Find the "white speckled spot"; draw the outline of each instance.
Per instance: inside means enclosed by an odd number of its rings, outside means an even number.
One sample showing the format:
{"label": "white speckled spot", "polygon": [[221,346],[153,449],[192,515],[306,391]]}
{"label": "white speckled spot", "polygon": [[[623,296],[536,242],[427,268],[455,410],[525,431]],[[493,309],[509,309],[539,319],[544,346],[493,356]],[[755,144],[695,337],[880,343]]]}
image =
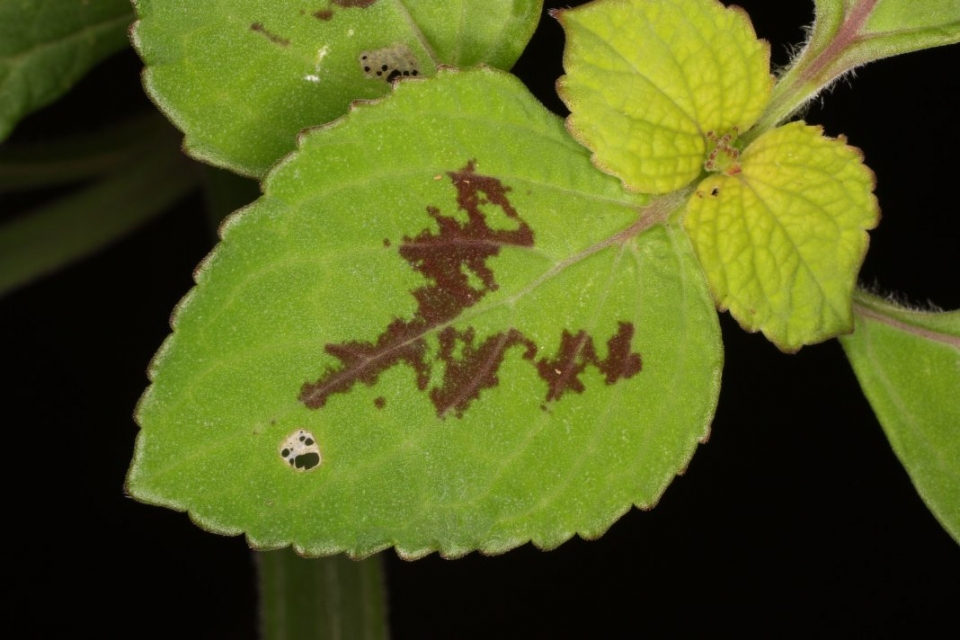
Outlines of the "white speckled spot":
{"label": "white speckled spot", "polygon": [[319,467],[322,461],[320,450],[312,433],[304,429],[299,429],[282,441],[278,449],[281,459],[292,469],[299,472],[310,471]]}
{"label": "white speckled spot", "polygon": [[401,42],[390,47],[371,51],[365,51],[360,54],[359,59],[361,70],[367,78],[378,79],[390,82],[403,77],[416,77],[420,73],[418,60],[407,46]]}

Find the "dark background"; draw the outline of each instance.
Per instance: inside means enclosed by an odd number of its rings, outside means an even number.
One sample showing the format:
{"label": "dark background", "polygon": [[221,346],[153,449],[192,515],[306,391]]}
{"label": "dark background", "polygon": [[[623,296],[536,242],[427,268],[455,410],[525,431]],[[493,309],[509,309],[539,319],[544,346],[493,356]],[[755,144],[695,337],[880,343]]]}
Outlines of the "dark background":
{"label": "dark background", "polygon": [[[453,562],[433,556],[411,563],[385,552],[394,638],[585,637],[735,633],[751,636],[843,635],[931,637],[956,628],[960,590],[960,550],[925,508],[877,425],[836,340],[784,356],[760,336],[744,334],[724,313],[722,322],[727,349],[724,384],[710,442],[699,448],[686,475],[676,480],[653,512],[630,511],[598,541],[573,540],[546,554],[528,545],[499,557],[470,556]],[[169,311],[192,284],[191,271],[212,245],[200,196],[195,196],[95,257],[0,300],[0,374],[3,378],[1,425],[7,429],[5,512],[8,600],[17,618],[30,622],[34,635],[95,633],[98,637],[254,638],[257,584],[249,552],[242,539],[218,537],[194,527],[184,514],[139,504],[123,496],[122,485],[137,429],[130,415],[146,384],[145,365],[168,332]],[[957,184],[960,125],[959,51],[954,46],[881,61],[860,70],[852,83],[842,82],[806,115],[833,136],[844,132],[877,174],[883,220],[873,239],[861,279],[946,308],[960,308]],[[151,107],[139,86],[139,60],[129,51],[102,64],[63,101],[24,121],[13,138],[22,142],[93,127]],[[758,35],[771,41],[775,65],[787,62],[787,44],[799,42],[812,15],[810,0],[740,2],[751,13]],[[515,71],[550,108],[565,113],[552,88],[561,71],[562,32],[548,16]],[[0,201],[4,216],[17,201]]]}

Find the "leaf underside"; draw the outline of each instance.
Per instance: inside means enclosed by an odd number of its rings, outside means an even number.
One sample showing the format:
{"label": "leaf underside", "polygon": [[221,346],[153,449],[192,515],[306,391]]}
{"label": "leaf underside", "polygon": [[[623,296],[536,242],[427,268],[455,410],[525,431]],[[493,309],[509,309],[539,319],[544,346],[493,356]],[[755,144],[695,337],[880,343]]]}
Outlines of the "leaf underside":
{"label": "leaf underside", "polygon": [[862,304],[856,318],[856,331],[840,340],[862,387],[896,454],[908,472],[918,492],[932,512],[955,540],[960,542],[960,430],[960,404],[956,397],[960,384],[960,312],[927,313],[904,310],[874,296],[862,296]]}
{"label": "leaf underside", "polygon": [[152,384],[137,409],[141,430],[127,488],[137,499],[190,512],[195,521],[214,532],[245,535],[255,548],[293,546],[305,555],[366,555],[390,546],[409,559],[435,551],[452,558],[476,549],[497,554],[528,541],[550,549],[576,534],[595,538],[632,505],[651,507],[706,437],[718,394],[722,352],[714,306],[685,234],[675,227],[637,227],[643,197],[626,192],[617,180],[592,169],[588,152],[568,137],[560,120],[539,106],[516,79],[492,69],[442,73],[433,81],[402,81],[390,99],[356,108],[343,120],[302,137],[300,149],[269,174],[262,199],[225,222],[222,242],[198,270],[196,287],[179,306],[172,333],[151,365]]}

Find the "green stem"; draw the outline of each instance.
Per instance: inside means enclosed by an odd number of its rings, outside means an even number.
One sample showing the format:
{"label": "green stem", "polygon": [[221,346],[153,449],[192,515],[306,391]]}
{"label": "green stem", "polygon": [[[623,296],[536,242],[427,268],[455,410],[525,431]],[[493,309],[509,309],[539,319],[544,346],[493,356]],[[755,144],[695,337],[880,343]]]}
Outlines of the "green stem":
{"label": "green stem", "polygon": [[860,36],[860,31],[879,0],[860,0],[846,9],[842,15],[824,14],[818,15],[812,34],[804,49],[791,66],[778,80],[765,113],[752,129],[741,139],[745,145],[758,138],[761,134],[783,122],[826,87],[856,64],[844,64],[844,55]]}
{"label": "green stem", "polygon": [[388,637],[385,615],[384,593],[380,555],[355,562],[342,555],[316,559],[303,559],[289,549],[255,554],[260,584],[261,634],[262,640],[286,640],[351,639],[376,640]]}
{"label": "green stem", "polygon": [[960,337],[947,329],[948,316],[956,316],[960,311],[948,312],[930,312],[913,310],[899,306],[889,301],[857,288],[853,296],[853,310],[857,314],[925,339],[946,344],[960,350]]}

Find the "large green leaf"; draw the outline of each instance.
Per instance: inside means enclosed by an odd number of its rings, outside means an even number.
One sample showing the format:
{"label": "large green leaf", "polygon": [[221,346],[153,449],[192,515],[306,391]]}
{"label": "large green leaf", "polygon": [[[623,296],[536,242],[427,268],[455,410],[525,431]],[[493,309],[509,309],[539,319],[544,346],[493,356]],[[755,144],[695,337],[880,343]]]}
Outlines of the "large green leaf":
{"label": "large green leaf", "polygon": [[558,84],[559,92],[572,112],[568,122],[573,134],[593,151],[596,165],[622,178],[629,188],[646,193],[667,193],[689,184],[701,173],[711,137],[749,129],[764,111],[773,84],[769,71],[769,45],[757,39],[747,15],[738,8],[726,8],[715,0],[673,0],[666,2],[628,0],[621,2],[596,2],[558,14],[569,40],[564,56],[565,75]]}
{"label": "large green leaf", "polygon": [[522,51],[538,22],[542,0],[468,0],[457,4],[432,0],[322,0],[310,6],[290,0],[235,0],[231,2],[184,2],[180,0],[136,0],[139,19],[133,30],[134,43],[148,67],[143,80],[150,95],[177,126],[186,133],[186,148],[196,158],[251,176],[261,176],[277,160],[294,149],[296,134],[303,128],[328,122],[344,114],[351,100],[376,98],[388,93],[393,78],[434,75],[438,65],[468,66],[483,62],[501,68],[509,68]]}
{"label": "large green leaf", "polygon": [[550,549],[575,534],[596,537],[632,505],[651,507],[706,437],[718,393],[722,351],[713,303],[685,233],[674,227],[650,224],[664,213],[590,165],[589,153],[568,137],[561,121],[538,104],[514,77],[490,69],[442,72],[437,79],[400,83],[391,99],[354,109],[345,119],[302,137],[300,150],[269,174],[262,199],[225,222],[222,242],[197,272],[197,285],[176,310],[174,329],[149,370],[153,382],[136,411],[141,430],[128,481],[129,493],[143,501],[188,511],[196,522],[216,532],[245,533],[253,546],[267,549],[292,543],[305,554],[367,554],[392,545],[407,558],[437,550],[450,557],[478,549],[497,554],[530,540]]}
{"label": "large green leaf", "polygon": [[66,2],[62,0],[2,0],[0,4],[0,141],[7,137],[19,120],[33,111],[54,101],[68,90],[93,66],[105,57],[127,45],[126,31],[133,18],[129,0],[91,0]]}
{"label": "large green leaf", "polygon": [[855,333],[840,339],[859,381],[895,452],[909,474],[918,492],[947,531],[960,543],[960,402],[956,399],[960,385],[960,311],[933,313],[907,310],[876,297],[861,293],[858,297]]}
{"label": "large green leaf", "polygon": [[796,122],[765,133],[745,150],[733,174],[718,172],[700,182],[688,205],[684,222],[721,309],[728,309],[746,330],[760,330],[784,351],[796,351],[803,345],[821,341],[852,329],[851,297],[868,244],[867,230],[876,227],[879,217],[873,173],[861,163],[861,151],[845,145],[845,140],[824,138],[821,129]]}

